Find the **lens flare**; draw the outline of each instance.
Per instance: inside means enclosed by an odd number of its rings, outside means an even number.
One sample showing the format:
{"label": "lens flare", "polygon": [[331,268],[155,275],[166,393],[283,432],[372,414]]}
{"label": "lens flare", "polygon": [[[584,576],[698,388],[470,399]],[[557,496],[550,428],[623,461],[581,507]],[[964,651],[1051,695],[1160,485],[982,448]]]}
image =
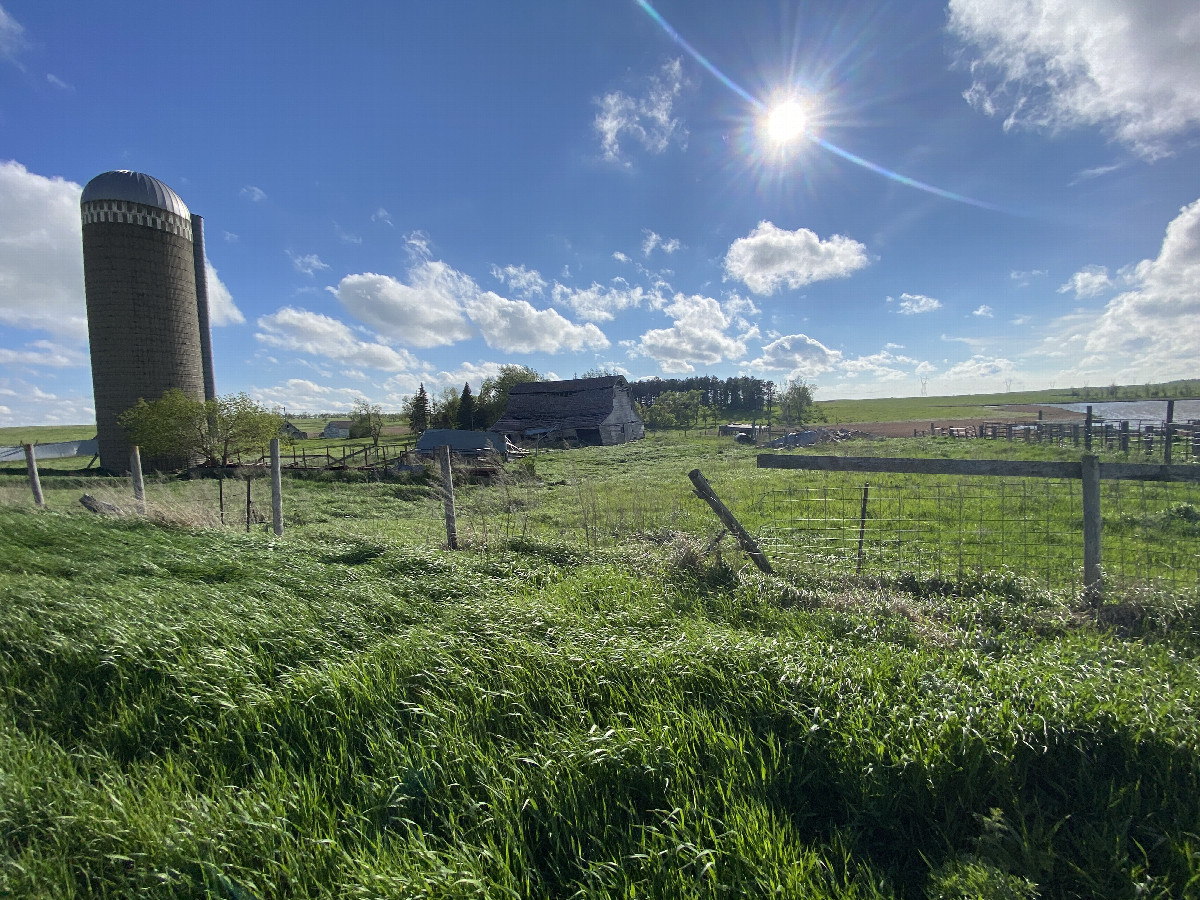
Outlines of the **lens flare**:
{"label": "lens flare", "polygon": [[[653,7],[647,0],[634,0],[638,5],[670,38],[719,81],[753,107],[761,115],[766,115],[765,132],[778,146],[802,136],[823,149],[847,161],[901,184],[939,197],[979,208],[995,211],[1003,211],[1001,207],[919,181],[889,169],[841,148],[824,138],[812,133],[807,124],[807,116],[798,116],[792,111],[782,112],[788,101],[770,110],[767,104],[749,93],[726,75],[682,37]],[[787,140],[776,136],[787,133]],[[780,116],[778,123],[774,122],[776,114]]]}

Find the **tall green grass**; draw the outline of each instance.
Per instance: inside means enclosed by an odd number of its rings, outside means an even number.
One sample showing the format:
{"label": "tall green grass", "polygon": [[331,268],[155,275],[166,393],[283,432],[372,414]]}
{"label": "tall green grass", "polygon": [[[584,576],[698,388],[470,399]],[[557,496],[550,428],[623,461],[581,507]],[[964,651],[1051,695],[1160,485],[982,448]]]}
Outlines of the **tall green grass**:
{"label": "tall green grass", "polygon": [[284,538],[3,507],[0,537],[0,894],[17,897],[715,897],[719,896],[962,897],[1188,896],[1200,889],[1200,736],[1195,605],[1153,596],[1104,616],[1010,577],[949,586],[916,577],[850,586],[814,574],[774,580],[714,562],[686,535],[656,535],[612,549],[516,536],[479,551],[450,553],[389,538],[382,526],[352,534],[318,522]]}

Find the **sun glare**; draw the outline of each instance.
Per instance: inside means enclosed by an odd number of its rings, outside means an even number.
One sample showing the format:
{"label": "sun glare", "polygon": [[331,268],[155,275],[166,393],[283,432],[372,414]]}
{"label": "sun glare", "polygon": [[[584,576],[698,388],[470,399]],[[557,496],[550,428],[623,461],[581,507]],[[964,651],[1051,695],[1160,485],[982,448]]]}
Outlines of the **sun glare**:
{"label": "sun glare", "polygon": [[808,117],[806,109],[796,100],[787,100],[775,106],[768,112],[766,122],[766,132],[771,141],[778,145],[786,144],[805,134],[808,127]]}

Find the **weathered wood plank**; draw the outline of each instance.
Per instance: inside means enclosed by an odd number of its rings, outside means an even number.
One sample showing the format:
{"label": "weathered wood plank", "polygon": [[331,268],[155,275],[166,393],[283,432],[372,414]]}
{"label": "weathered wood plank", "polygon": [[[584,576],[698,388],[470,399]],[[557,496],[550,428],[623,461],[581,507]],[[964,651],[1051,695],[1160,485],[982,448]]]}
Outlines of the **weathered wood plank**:
{"label": "weathered wood plank", "polygon": [[743,549],[762,572],[773,575],[773,570],[769,561],[757,543],[720,499],[699,470],[695,469],[689,472],[689,478],[692,482],[697,495],[709,505],[725,527],[734,535]]}
{"label": "weathered wood plank", "polygon": [[[1073,462],[1006,460],[972,460],[790,455],[760,454],[757,458],[757,468],[874,473],[974,476],[1024,477],[1081,479],[1081,463]],[[1100,463],[1100,479],[1182,482],[1200,482],[1200,466],[1123,463]]]}

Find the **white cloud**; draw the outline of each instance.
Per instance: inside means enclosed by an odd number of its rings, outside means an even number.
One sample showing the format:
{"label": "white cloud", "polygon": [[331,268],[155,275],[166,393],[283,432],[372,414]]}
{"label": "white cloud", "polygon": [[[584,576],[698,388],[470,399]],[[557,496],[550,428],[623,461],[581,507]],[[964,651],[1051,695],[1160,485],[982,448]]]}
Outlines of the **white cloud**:
{"label": "white cloud", "polygon": [[841,351],[831,349],[805,334],[785,335],[764,346],[761,351],[762,355],[747,365],[753,370],[788,372],[790,377],[811,377],[832,370],[842,357]]}
{"label": "white cloud", "polygon": [[892,353],[886,349],[878,353],[841,360],[839,368],[847,377],[854,378],[863,375],[874,378],[879,381],[896,381],[910,376],[912,368],[918,366],[918,360],[911,357]]}
{"label": "white cloud", "polygon": [[393,222],[390,213],[385,209],[380,206],[371,216],[371,220],[374,222],[381,222],[389,226],[393,226]]}
{"label": "white cloud", "polygon": [[265,345],[332,359],[343,363],[394,372],[413,368],[418,361],[406,351],[395,349],[381,342],[368,342],[360,340],[346,324],[325,315],[291,307],[283,307],[274,313],[260,317],[256,322],[260,330],[254,337]]}
{"label": "white cloud", "polygon": [[1194,376],[1196,369],[1196,349],[1200,344],[1200,199],[1181,209],[1179,215],[1168,224],[1159,255],[1156,259],[1142,261],[1128,271],[1128,279],[1136,287],[1112,299],[1086,334],[1085,349],[1092,358],[1083,365],[1123,366],[1140,381],[1144,376],[1159,379]]}
{"label": "white cloud", "polygon": [[620,143],[623,135],[631,137],[651,153],[658,154],[664,152],[673,140],[686,146],[687,133],[679,120],[673,116],[673,104],[680,94],[684,84],[681,60],[676,59],[663,66],[658,75],[651,76],[644,95],[640,97],[632,97],[621,91],[612,92],[596,101],[600,109],[592,125],[600,135],[603,155],[606,161],[628,163],[623,160]]}
{"label": "white cloud", "polygon": [[245,323],[245,317],[235,304],[229,290],[219,277],[215,268],[206,258],[205,262],[206,274],[206,287],[208,300],[210,325],[219,326]]}
{"label": "white cloud", "polygon": [[676,238],[664,239],[654,231],[647,229],[643,229],[643,235],[642,252],[645,257],[649,257],[656,248],[669,255],[682,248],[682,243]]}
{"label": "white cloud", "polygon": [[267,198],[267,194],[260,188],[253,185],[245,185],[240,191],[240,195],[248,198],[253,202],[259,202]]}
{"label": "white cloud", "polygon": [[235,243],[239,241],[239,235],[228,231],[223,231],[223,238],[226,242]]}
{"label": "white cloud", "polygon": [[355,401],[363,397],[361,388],[335,387],[316,383],[306,379],[292,378],[281,384],[269,387],[253,387],[247,392],[252,399],[270,408],[297,410],[320,413],[348,411]]}
{"label": "white cloud", "polygon": [[1035,269],[1030,271],[1014,270],[1010,272],[1010,279],[1017,283],[1017,287],[1028,287],[1034,278],[1043,277],[1048,274],[1046,270],[1039,270]]}
{"label": "white cloud", "polygon": [[695,371],[695,364],[712,365],[725,360],[736,361],[745,358],[747,341],[758,336],[758,329],[752,327],[745,333],[735,337],[725,332],[734,323],[716,299],[697,295],[687,296],[679,293],[663,310],[676,321],[669,328],[648,330],[637,341],[623,342],[633,353],[651,358],[657,361],[665,373],[686,373]]}
{"label": "white cloud", "polygon": [[1086,298],[1096,296],[1114,288],[1116,284],[1110,279],[1106,266],[1088,266],[1072,275],[1070,279],[1056,290],[1060,293],[1074,292],[1076,298]]}
{"label": "white cloud", "polygon": [[619,262],[626,263],[630,262],[630,257],[624,253],[620,251],[615,251],[612,255],[613,259]]}
{"label": "white cloud", "polygon": [[[913,315],[922,314],[934,311],[942,307],[942,303],[936,299],[922,295],[902,293],[897,314],[906,315]],[[889,303],[893,299],[888,297]]]}
{"label": "white cloud", "polygon": [[333,226],[335,233],[339,240],[343,243],[355,245],[362,244],[363,240],[361,236],[344,230],[335,222]]}
{"label": "white cloud", "polygon": [[48,83],[57,88],[64,91],[71,92],[75,92],[75,87],[49,72],[46,77]]}
{"label": "white cloud", "polygon": [[538,310],[525,300],[509,300],[490,292],[486,292],[466,303],[466,310],[472,321],[479,329],[488,345],[503,352],[524,353],[556,353],[566,350],[578,351],[587,348],[603,349],[609,346],[609,341],[595,324],[577,325],[570,322],[553,309]]}
{"label": "white cloud", "polygon": [[477,334],[465,317],[464,302],[477,296],[480,291],[473,280],[442,262],[421,259],[409,271],[410,285],[389,276],[371,273],[348,275],[332,291],[351,314],[383,335],[400,343],[418,347],[444,346],[473,337]]}
{"label": "white cloud", "polygon": [[746,237],[737,239],[731,244],[725,260],[726,277],[741,281],[756,294],[769,295],[782,285],[795,288],[820,280],[845,277],[869,263],[864,245],[848,237],[837,235],[822,241],[813,231],[803,228],[792,231],[783,230],[768,221],[763,221]]}
{"label": "white cloud", "polygon": [[1200,123],[1200,7],[1188,0],[949,0],[949,30],[964,42],[974,83],[963,96],[987,115],[1005,114],[1004,128],[1056,129],[1098,125],[1119,142],[1150,160],[1170,152],[1170,141]]}
{"label": "white cloud", "polygon": [[520,296],[527,299],[535,295],[542,295],[548,284],[538,271],[521,266],[509,265],[502,268],[494,265],[491,268],[491,274]]}
{"label": "white cloud", "polygon": [[88,366],[88,355],[70,347],[66,347],[46,340],[37,340],[26,345],[26,349],[18,350],[0,348],[0,365],[13,364],[37,367],[49,367],[60,368]]}
{"label": "white cloud", "polygon": [[984,304],[976,308],[972,313],[973,316],[987,318],[993,318],[994,314],[993,308],[988,305]]}
{"label": "white cloud", "polygon": [[24,35],[24,28],[0,6],[0,59],[6,59],[16,64],[18,55],[26,47],[26,41]]}
{"label": "white cloud", "polygon": [[50,178],[34,174],[15,161],[0,162],[0,323],[15,328],[43,330],[67,338],[86,341],[87,331],[79,205],[82,186],[58,177]]}
{"label": "white cloud", "polygon": [[286,253],[290,259],[295,270],[300,273],[311,276],[317,271],[328,269],[329,265],[321,260],[318,255],[314,254],[298,255],[287,249]]}
{"label": "white cloud", "polygon": [[556,282],[552,290],[553,302],[570,307],[579,317],[592,322],[610,321],[621,311],[638,307],[645,303],[651,308],[661,308],[667,302],[658,291],[646,289],[640,286],[631,287],[622,279],[617,279],[612,287],[604,287],[596,283],[585,289],[571,288]]}
{"label": "white cloud", "polygon": [[1010,374],[1014,370],[1014,365],[1010,360],[1000,357],[991,357],[976,355],[969,359],[952,365],[942,374],[941,378],[946,381],[988,378]]}

